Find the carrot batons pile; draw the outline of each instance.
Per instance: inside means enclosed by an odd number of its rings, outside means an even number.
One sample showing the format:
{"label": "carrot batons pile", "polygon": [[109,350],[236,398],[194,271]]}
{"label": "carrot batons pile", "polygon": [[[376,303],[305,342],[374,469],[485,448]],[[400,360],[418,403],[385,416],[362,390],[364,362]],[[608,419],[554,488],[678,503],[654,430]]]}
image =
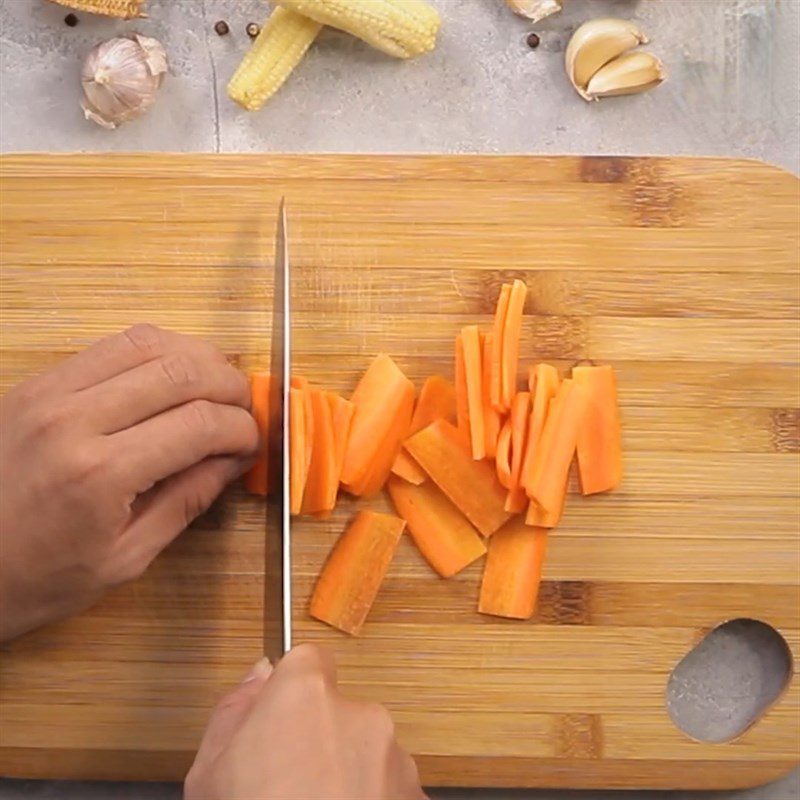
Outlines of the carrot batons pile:
{"label": "carrot batons pile", "polygon": [[[350,400],[312,386],[304,378],[293,378],[289,401],[291,512],[326,517],[334,510],[339,489],[366,499],[386,488],[398,517],[361,510],[336,543],[319,577],[311,602],[311,616],[350,634],[358,635],[388,569],[400,537],[405,529],[431,567],[445,579],[486,555],[478,606],[481,613],[526,620],[534,614],[550,530],[560,522],[566,501],[570,468],[575,461],[583,495],[617,489],[622,477],[621,433],[615,376],[610,366],[580,365],[562,378],[554,366],[542,363],[529,366],[522,388],[519,381],[520,342],[527,287],[519,280],[501,287],[492,329],[485,332],[469,324],[455,337],[454,384],[439,374],[426,379],[416,400],[414,386],[388,355],[378,355],[362,376]],[[265,440],[269,425],[269,376],[261,373],[252,376],[253,414]],[[271,488],[265,452],[245,478],[246,489],[262,496]]]}

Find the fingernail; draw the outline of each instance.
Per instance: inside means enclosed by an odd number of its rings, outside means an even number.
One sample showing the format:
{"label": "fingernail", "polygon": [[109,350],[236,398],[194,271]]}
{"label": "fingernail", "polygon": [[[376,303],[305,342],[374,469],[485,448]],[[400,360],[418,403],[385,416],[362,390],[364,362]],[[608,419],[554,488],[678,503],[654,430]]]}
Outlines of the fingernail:
{"label": "fingernail", "polygon": [[268,658],[264,657],[257,662],[243,680],[242,683],[247,683],[259,678],[263,679],[268,677],[271,673],[273,669],[272,665]]}

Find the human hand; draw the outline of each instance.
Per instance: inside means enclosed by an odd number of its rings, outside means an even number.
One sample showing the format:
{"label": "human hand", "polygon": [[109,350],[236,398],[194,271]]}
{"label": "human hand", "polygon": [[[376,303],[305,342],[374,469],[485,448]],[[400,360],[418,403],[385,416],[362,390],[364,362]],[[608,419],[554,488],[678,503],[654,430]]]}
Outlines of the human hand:
{"label": "human hand", "polygon": [[211,504],[223,488],[247,467],[258,446],[258,431],[249,411],[250,396],[247,379],[213,346],[198,339],[139,324],[118,335],[104,339],[45,373],[13,387],[0,402],[0,640],[89,607],[107,588],[139,576],[162,549]]}
{"label": "human hand", "polygon": [[346,699],[337,688],[334,661],[328,652],[312,645],[300,645],[287,654],[273,670],[266,660],[259,662],[243,683],[224,698],[214,710],[194,762],[185,780],[184,800],[382,800],[426,800],[413,759],[396,744],[391,716],[382,706]]}

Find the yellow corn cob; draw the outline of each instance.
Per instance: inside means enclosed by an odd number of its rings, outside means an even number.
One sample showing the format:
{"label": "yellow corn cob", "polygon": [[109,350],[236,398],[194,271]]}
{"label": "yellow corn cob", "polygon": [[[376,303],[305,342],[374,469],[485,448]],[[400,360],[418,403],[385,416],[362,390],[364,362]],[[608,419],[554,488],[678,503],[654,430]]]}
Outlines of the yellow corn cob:
{"label": "yellow corn cob", "polygon": [[228,93],[231,98],[248,110],[257,110],[277,91],[300,60],[321,29],[322,24],[284,8],[276,8],[269,18],[228,84]]}
{"label": "yellow corn cob", "polygon": [[147,16],[141,11],[145,0],[52,0],[59,4],[80,11],[127,19],[136,17]]}
{"label": "yellow corn cob", "polygon": [[394,57],[407,58],[429,51],[434,48],[440,21],[437,11],[422,0],[275,0],[278,4],[324,24],[346,31],[364,40],[376,48]]}

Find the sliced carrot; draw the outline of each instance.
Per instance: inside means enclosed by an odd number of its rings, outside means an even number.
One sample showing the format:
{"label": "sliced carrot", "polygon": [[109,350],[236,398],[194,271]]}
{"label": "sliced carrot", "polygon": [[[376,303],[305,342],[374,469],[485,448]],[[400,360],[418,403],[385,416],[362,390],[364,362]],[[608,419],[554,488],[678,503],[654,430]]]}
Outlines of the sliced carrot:
{"label": "sliced carrot", "polygon": [[354,635],[358,634],[367,616],[387,571],[406,523],[399,518],[362,509],[336,543],[319,577],[312,596],[310,610],[311,616],[345,632]]}
{"label": "sliced carrot", "polygon": [[568,479],[564,484],[560,499],[552,512],[544,509],[535,501],[530,501],[525,521],[527,525],[546,528],[553,528],[557,526],[563,514],[567,494],[568,484]]}
{"label": "sliced carrot", "polygon": [[470,432],[469,411],[469,405],[464,352],[462,334],[457,334],[455,342],[455,384],[457,425],[458,429],[468,436]]}
{"label": "sliced carrot", "polygon": [[572,369],[572,378],[587,390],[588,398],[588,409],[578,433],[577,448],[577,458],[582,494],[587,495],[614,489],[619,486],[622,476],[622,453],[620,420],[615,373],[611,366],[579,366]]}
{"label": "sliced carrot", "polygon": [[389,356],[382,353],[374,360],[360,380],[351,400],[356,406],[347,445],[341,478],[344,484],[359,485],[365,478],[366,473],[372,468],[391,429],[396,423],[399,409],[407,400],[409,386],[413,396],[413,385]]}
{"label": "sliced carrot", "polygon": [[355,405],[350,401],[345,399],[335,392],[326,392],[326,397],[331,408],[334,436],[336,463],[337,484],[340,482],[346,448],[348,443],[351,425],[355,410]]}
{"label": "sliced carrot", "polygon": [[331,407],[324,392],[317,389],[309,389],[307,393],[311,400],[310,404],[313,415],[313,441],[312,456],[307,478],[301,509],[303,514],[313,514],[334,510],[338,488],[338,475],[336,457],[335,437]]}
{"label": "sliced carrot", "polygon": [[525,283],[516,279],[511,287],[503,333],[501,374],[502,380],[502,406],[506,409],[510,408],[517,389],[517,373],[522,322],[522,318],[527,291]]}
{"label": "sliced carrot", "polygon": [[310,385],[309,381],[305,377],[299,376],[292,376],[290,386],[294,388],[303,390],[304,408],[304,420],[305,428],[304,435],[306,467],[306,472],[310,469],[314,439],[314,414],[311,402]]}
{"label": "sliced carrot", "polygon": [[[414,410],[408,436],[412,435],[425,427],[436,419],[442,418],[452,422],[456,419],[456,401],[455,390],[451,382],[439,375],[434,375],[426,380],[423,386]],[[419,485],[425,481],[425,473],[405,450],[400,450],[391,471],[412,484]]]}
{"label": "sliced carrot", "polygon": [[407,440],[405,446],[412,456],[444,493],[479,531],[485,536],[489,536],[506,522],[510,515],[504,509],[505,492],[497,480],[493,466],[488,461],[476,461],[472,458],[468,443],[456,428],[444,420],[438,420]]}
{"label": "sliced carrot", "polygon": [[505,506],[506,510],[515,513],[519,513],[525,510],[528,505],[527,497],[520,481],[523,459],[528,433],[530,410],[530,392],[520,392],[515,395],[512,403],[510,419],[511,425],[511,476],[509,490]]}
{"label": "sliced carrot", "polygon": [[542,363],[529,369],[529,387],[532,399],[531,406],[531,413],[520,481],[530,498],[535,459],[551,400],[557,393],[560,379],[556,368],[550,365]]}
{"label": "sliced carrot", "polygon": [[465,517],[431,481],[417,486],[393,476],[386,485],[398,515],[406,521],[409,533],[422,554],[434,569],[444,577],[451,577],[486,553],[486,547],[477,532]]}
{"label": "sliced carrot", "polygon": [[387,481],[394,463],[403,443],[407,437],[412,417],[414,402],[414,385],[408,382],[399,388],[400,398],[400,404],[372,463],[362,477],[352,483],[343,484],[345,489],[351,494],[361,497],[371,497],[378,493]]}
{"label": "sliced carrot", "polygon": [[271,381],[269,373],[261,372],[251,375],[250,381],[252,414],[258,427],[260,438],[260,447],[257,460],[244,477],[244,485],[247,491],[254,494],[265,496],[269,493],[269,479],[268,470],[269,458],[270,394]]}
{"label": "sliced carrot", "polygon": [[470,441],[473,458],[479,461],[485,457],[485,439],[483,418],[482,359],[482,345],[478,326],[472,325],[463,327],[461,333],[467,389]]}
{"label": "sliced carrot", "polygon": [[482,355],[482,405],[484,424],[485,446],[486,457],[495,459],[498,438],[502,422],[502,417],[495,409],[491,401],[492,354],[494,338],[493,332],[483,336]]}
{"label": "sliced carrot", "polygon": [[572,379],[566,379],[561,384],[548,412],[540,441],[540,445],[537,449],[530,488],[531,498],[537,502],[545,511],[555,511],[560,503],[571,462],[575,453],[578,434],[585,415],[588,401],[586,390]]}
{"label": "sliced carrot", "polygon": [[306,428],[306,409],[305,390],[297,388],[289,388],[289,445],[290,505],[291,514],[300,514],[302,507],[302,503],[308,472],[307,461]]}
{"label": "sliced carrot", "polygon": [[511,486],[512,474],[511,460],[512,458],[511,451],[512,431],[511,424],[511,420],[507,419],[501,428],[497,442],[495,461],[495,465],[497,477],[501,485],[508,490]]}
{"label": "sliced carrot", "polygon": [[529,619],[535,612],[547,544],[547,530],[540,528],[532,528],[525,525],[520,517],[508,523],[490,539],[482,582],[478,609],[480,613],[517,619]]}
{"label": "sliced carrot", "polygon": [[498,298],[493,325],[492,338],[490,384],[490,397],[493,407],[501,413],[508,411],[509,406],[503,403],[503,383],[502,374],[503,352],[503,339],[508,308],[511,292],[511,284],[502,284]]}

